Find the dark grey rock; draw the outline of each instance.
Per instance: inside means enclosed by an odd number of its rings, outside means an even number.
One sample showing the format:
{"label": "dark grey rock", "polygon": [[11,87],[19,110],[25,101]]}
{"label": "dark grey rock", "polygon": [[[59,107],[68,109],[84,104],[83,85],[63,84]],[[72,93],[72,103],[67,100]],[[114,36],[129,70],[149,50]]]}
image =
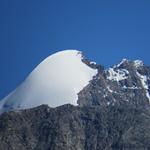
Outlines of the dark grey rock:
{"label": "dark grey rock", "polygon": [[24,110],[17,112],[13,112],[5,113],[0,116],[0,149],[3,150],[44,150],[92,150],[104,150],[102,149],[111,150],[146,150],[150,149],[150,107],[144,110],[139,108],[134,108],[129,105],[118,105],[104,107],[100,106],[90,107],[77,107],[70,105],[66,105],[53,109],[44,105],[33,109]]}

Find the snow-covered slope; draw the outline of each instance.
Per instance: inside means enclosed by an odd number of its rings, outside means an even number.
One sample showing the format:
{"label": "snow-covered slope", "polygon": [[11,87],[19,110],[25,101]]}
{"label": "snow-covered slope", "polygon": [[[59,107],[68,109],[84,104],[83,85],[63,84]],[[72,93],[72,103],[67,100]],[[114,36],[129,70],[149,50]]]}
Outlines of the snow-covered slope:
{"label": "snow-covered slope", "polygon": [[6,111],[12,109],[21,109],[30,108],[38,106],[42,104],[47,104],[51,107],[56,107],[64,104],[71,103],[69,104],[77,105],[78,94],[89,82],[97,73],[97,69],[95,69],[91,68],[84,63],[83,64],[82,58],[82,53],[76,50],[66,50],[54,54],[45,59],[42,63],[39,64],[21,85],[6,97],[0,102],[0,110],[1,112]]}

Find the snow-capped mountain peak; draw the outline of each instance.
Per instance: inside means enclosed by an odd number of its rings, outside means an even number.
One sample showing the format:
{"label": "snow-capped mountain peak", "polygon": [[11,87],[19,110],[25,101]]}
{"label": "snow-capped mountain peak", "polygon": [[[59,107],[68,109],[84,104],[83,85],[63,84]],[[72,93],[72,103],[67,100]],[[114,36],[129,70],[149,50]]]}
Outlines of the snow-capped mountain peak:
{"label": "snow-capped mountain peak", "polygon": [[0,102],[0,108],[2,112],[7,110],[14,109],[19,109],[30,108],[38,106],[42,104],[47,104],[51,107],[56,107],[65,104],[69,103],[75,105],[77,105],[78,94],[89,82],[97,73],[97,69],[94,69],[90,67],[82,61],[83,57],[81,52],[76,50],[64,50],[66,51],[61,51],[54,54],[48,57],[35,68],[22,84],[6,97]]}
{"label": "snow-capped mountain peak", "polygon": [[50,56],[40,63],[31,73],[22,84],[0,102],[0,112],[1,112],[13,109],[21,109],[30,108],[38,106],[42,104],[47,104],[51,107],[55,107],[60,106],[66,104],[70,104],[82,106],[89,105],[107,105],[125,103],[123,104],[129,103],[133,105],[147,105],[150,101],[150,68],[143,63],[142,61],[138,60],[133,61],[124,59],[118,64],[112,67],[105,70],[104,67],[88,60],[84,56],[83,58],[82,52],[75,50],[67,50],[58,52]]}

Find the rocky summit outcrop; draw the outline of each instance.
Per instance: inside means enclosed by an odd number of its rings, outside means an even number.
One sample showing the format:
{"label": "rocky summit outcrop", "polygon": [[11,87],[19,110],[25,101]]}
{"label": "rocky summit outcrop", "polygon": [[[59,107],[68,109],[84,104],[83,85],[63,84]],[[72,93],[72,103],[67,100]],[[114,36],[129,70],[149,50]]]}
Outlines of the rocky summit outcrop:
{"label": "rocky summit outcrop", "polygon": [[0,150],[150,150],[150,97],[149,93],[150,89],[150,68],[139,61],[130,61],[124,59],[121,63],[105,70],[101,65],[97,65],[84,60],[89,66],[98,69],[98,73],[83,90],[78,93],[78,106],[74,106],[69,104],[63,105],[55,108],[51,108],[46,105],[42,105],[36,108],[6,112],[0,115]]}

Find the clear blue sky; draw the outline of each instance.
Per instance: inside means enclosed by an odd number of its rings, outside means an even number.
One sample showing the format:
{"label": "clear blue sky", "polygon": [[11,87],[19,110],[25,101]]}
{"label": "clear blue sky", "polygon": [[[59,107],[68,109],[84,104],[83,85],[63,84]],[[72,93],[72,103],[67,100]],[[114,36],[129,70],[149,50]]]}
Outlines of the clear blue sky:
{"label": "clear blue sky", "polygon": [[142,59],[146,64],[150,65],[150,0],[0,0],[0,78],[0,99],[6,95],[12,90],[19,85],[32,70],[38,64],[45,58],[54,52],[65,49],[78,49],[83,51],[85,55],[98,63],[105,65],[106,67],[119,62],[122,58],[137,59]]}

